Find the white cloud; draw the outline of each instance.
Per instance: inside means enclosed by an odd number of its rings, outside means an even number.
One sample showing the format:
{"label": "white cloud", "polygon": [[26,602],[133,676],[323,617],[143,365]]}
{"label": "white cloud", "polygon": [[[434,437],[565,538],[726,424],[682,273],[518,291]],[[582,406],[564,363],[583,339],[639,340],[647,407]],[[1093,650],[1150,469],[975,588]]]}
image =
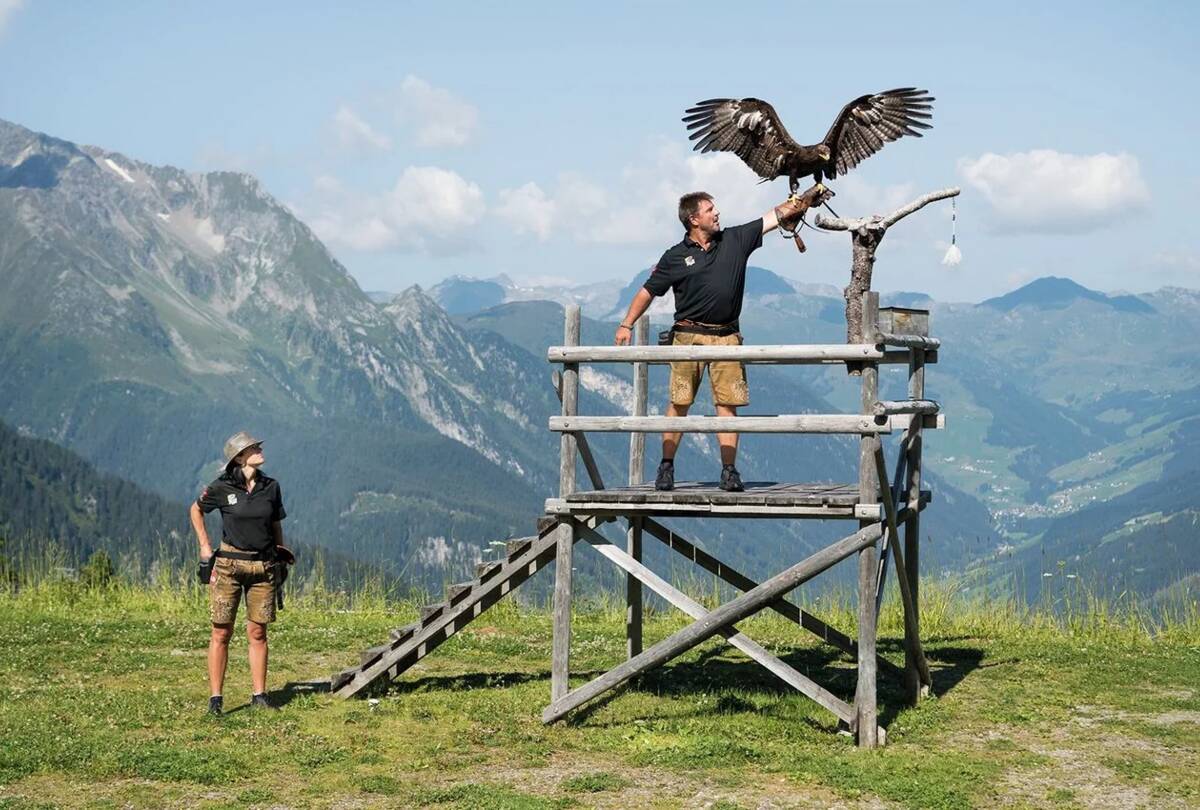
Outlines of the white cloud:
{"label": "white cloud", "polygon": [[389,196],[390,212],[398,224],[415,227],[421,231],[441,237],[450,235],[478,222],[484,211],[484,197],[479,185],[466,180],[453,171],[430,166],[406,168]]}
{"label": "white cloud", "polygon": [[5,27],[12,16],[24,6],[24,0],[0,0],[0,34],[3,34]]}
{"label": "white cloud", "polygon": [[318,202],[302,209],[317,234],[329,243],[363,251],[419,251],[442,255],[469,251],[473,245],[467,234],[482,218],[485,211],[484,194],[478,185],[465,179],[453,171],[432,166],[410,166],[404,170],[391,189],[378,194],[356,194],[347,190],[334,178],[322,175],[313,182]]}
{"label": "white cloud", "polygon": [[530,182],[516,189],[504,189],[499,192],[500,207],[497,212],[498,216],[510,223],[519,234],[532,233],[541,241],[546,241],[550,236],[557,213],[557,203],[552,199],[535,183]]}
{"label": "white cloud", "polygon": [[402,81],[399,92],[397,115],[402,125],[411,130],[416,144],[423,147],[462,146],[469,142],[477,126],[479,113],[474,106],[459,98],[447,90],[435,87],[426,81],[413,75],[407,75]]}
{"label": "white cloud", "polygon": [[1200,274],[1200,253],[1176,250],[1170,250],[1157,252],[1152,258],[1152,262],[1163,267],[1178,271]]}
{"label": "white cloud", "polygon": [[1150,193],[1141,175],[1137,158],[1125,153],[1117,154],[1076,155],[1044,149],[1006,155],[987,153],[977,158],[964,158],[959,161],[958,168],[966,183],[980,193],[993,207],[996,229],[1002,232],[1080,233],[1110,225],[1114,218],[1144,208],[1150,200]]}
{"label": "white cloud", "polygon": [[[739,224],[761,215],[787,196],[785,181],[765,184],[736,156],[728,153],[694,154],[678,141],[652,141],[642,160],[626,166],[611,179],[603,181],[578,173],[562,173],[550,192],[533,183],[501,192],[500,200],[514,210],[498,212],[519,230],[534,233],[544,240],[552,233],[564,233],[580,242],[613,245],[661,246],[681,231],[676,212],[679,197],[688,192],[703,190],[713,195],[725,226]],[[853,176],[838,181],[835,205],[841,213],[854,216],[889,212],[916,197],[912,183],[876,187]]]}
{"label": "white cloud", "polygon": [[348,106],[343,105],[336,112],[333,119],[333,129],[339,143],[344,147],[354,149],[365,148],[386,151],[391,148],[391,139],[375,129]]}
{"label": "white cloud", "polygon": [[662,141],[653,143],[645,160],[627,166],[608,184],[579,173],[563,173],[558,178],[552,194],[531,183],[510,192],[509,200],[521,203],[524,229],[540,234],[561,230],[580,242],[616,245],[662,245],[665,239],[681,230],[675,213],[680,195],[701,189],[713,193],[725,224],[735,224],[757,216],[782,199],[780,190],[757,185],[757,177],[732,154],[691,155],[683,145]]}

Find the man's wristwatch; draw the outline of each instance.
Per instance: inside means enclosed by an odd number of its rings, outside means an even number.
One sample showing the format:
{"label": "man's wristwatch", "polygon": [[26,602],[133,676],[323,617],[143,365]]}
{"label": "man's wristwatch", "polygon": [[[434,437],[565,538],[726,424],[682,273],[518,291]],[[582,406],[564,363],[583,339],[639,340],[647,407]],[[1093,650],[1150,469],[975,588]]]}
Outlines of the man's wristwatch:
{"label": "man's wristwatch", "polygon": [[632,331],[632,327],[624,323],[620,323],[618,328],[623,328]]}

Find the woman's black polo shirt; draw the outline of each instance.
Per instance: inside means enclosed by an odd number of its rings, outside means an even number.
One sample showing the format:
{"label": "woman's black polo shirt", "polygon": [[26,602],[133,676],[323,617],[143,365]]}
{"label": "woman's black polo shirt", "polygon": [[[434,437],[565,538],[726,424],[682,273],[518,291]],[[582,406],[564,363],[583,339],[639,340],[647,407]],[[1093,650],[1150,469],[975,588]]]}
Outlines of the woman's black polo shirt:
{"label": "woman's black polo shirt", "polygon": [[219,508],[222,518],[222,544],[246,551],[264,551],[275,545],[272,524],[286,517],[278,482],[258,471],[253,491],[246,492],[245,480],[240,469],[235,469],[210,483],[202,492],[196,503],[205,514]]}
{"label": "woman's black polo shirt", "polygon": [[653,296],[660,296],[674,288],[676,321],[686,320],[710,324],[735,324],[740,316],[748,256],[761,245],[763,220],[760,218],[744,225],[723,229],[715,234],[707,252],[687,236],[663,254],[644,286]]}

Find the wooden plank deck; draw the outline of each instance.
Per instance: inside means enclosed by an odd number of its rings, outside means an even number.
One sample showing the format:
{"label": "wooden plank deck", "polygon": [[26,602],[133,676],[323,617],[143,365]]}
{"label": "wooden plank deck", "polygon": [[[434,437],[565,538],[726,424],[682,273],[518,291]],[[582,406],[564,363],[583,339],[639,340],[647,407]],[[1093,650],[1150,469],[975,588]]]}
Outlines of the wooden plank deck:
{"label": "wooden plank deck", "polygon": [[653,483],[569,493],[560,498],[547,499],[546,508],[549,514],[626,514],[696,516],[736,515],[740,516],[878,519],[881,513],[879,503],[860,504],[858,485],[842,483],[786,483],[763,481],[745,482],[745,492],[724,492],[714,480],[677,482],[675,490],[663,492],[655,490]]}

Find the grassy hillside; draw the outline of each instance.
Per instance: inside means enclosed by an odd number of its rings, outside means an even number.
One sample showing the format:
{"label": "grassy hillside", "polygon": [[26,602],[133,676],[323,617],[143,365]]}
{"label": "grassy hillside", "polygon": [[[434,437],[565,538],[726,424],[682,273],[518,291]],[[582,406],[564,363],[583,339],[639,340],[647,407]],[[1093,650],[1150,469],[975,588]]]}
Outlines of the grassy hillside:
{"label": "grassy hillside", "polygon": [[[415,614],[414,605],[386,603],[365,593],[340,598],[314,588],[293,599],[272,632],[271,686],[284,707],[277,715],[249,711],[244,639],[234,643],[226,692],[229,715],[218,721],[204,717],[206,620],[198,589],[115,587],[103,592],[45,581],[0,598],[0,806],[409,807],[472,808],[643,807],[1187,807],[1200,802],[1194,776],[1200,761],[1200,621],[1194,604],[1153,633],[1133,614],[1091,607],[1066,623],[1018,611],[1010,603],[970,605],[944,590],[926,589],[925,633],[938,696],[913,709],[902,706],[894,686],[881,679],[882,721],[889,726],[889,745],[878,752],[861,752],[809,701],[783,691],[764,671],[714,642],[551,728],[538,717],[548,695],[550,616],[542,609],[503,604],[450,641],[375,701],[344,701],[302,690],[301,683],[346,664],[363,648]],[[774,617],[743,622],[741,629],[843,697],[853,692],[853,669]],[[621,611],[600,604],[576,612],[574,682],[620,660],[623,650]],[[899,661],[899,616],[890,604],[881,622],[882,651]],[[844,629],[850,629],[852,601],[813,606]],[[651,616],[647,641],[658,640],[682,624],[675,614]]]}

